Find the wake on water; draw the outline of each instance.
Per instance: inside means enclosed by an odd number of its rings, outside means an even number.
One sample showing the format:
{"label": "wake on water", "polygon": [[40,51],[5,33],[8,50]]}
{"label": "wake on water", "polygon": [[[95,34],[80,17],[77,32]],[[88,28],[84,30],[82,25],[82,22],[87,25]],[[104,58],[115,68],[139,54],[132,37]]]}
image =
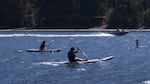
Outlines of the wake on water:
{"label": "wake on water", "polygon": [[31,34],[27,33],[23,34],[0,34],[0,37],[95,37],[108,36],[114,36],[114,35],[107,33],[100,33],[102,32],[98,33],[86,34]]}

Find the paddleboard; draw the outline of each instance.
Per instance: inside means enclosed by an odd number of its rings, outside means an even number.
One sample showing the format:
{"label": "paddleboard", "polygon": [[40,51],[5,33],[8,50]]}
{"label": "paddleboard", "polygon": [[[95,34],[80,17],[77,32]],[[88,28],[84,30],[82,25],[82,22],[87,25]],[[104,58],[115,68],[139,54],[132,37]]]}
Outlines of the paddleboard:
{"label": "paddleboard", "polygon": [[108,57],[94,59],[90,59],[86,61],[82,61],[74,62],[63,61],[59,62],[40,62],[35,64],[41,64],[50,65],[57,66],[63,64],[80,64],[93,63],[104,61],[106,61],[110,60],[114,58],[113,56],[106,56]]}
{"label": "paddleboard", "polygon": [[42,51],[38,49],[28,49],[25,51],[30,52],[60,52],[62,50],[60,49],[50,49]]}
{"label": "paddleboard", "polygon": [[109,56],[107,57],[94,59],[90,59],[86,61],[78,61],[79,64],[90,63],[94,63],[102,61],[107,61],[113,59],[113,56]]}

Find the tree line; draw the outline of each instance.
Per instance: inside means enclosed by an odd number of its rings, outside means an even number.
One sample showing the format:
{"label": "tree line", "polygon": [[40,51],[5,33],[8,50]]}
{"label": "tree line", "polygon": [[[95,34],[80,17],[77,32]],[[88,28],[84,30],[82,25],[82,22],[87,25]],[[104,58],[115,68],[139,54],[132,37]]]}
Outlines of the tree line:
{"label": "tree line", "polygon": [[39,27],[59,28],[64,27],[68,28],[71,27],[84,28],[88,28],[105,24],[109,25],[108,26],[108,28],[113,28],[120,27],[124,28],[125,27],[133,28],[144,27],[149,27],[150,25],[150,0],[1,0],[0,3],[0,19],[1,17],[0,24],[0,28],[7,28],[11,27],[13,28],[26,27],[30,27],[34,28]]}

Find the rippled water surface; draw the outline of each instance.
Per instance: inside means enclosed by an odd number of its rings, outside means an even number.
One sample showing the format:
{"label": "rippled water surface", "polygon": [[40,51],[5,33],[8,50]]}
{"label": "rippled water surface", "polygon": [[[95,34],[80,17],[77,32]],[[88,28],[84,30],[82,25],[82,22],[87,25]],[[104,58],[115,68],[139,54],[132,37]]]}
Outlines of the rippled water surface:
{"label": "rippled water surface", "polygon": [[[116,36],[109,34],[106,32],[41,32],[33,32],[0,32],[0,60],[1,58],[0,65],[0,84],[150,84],[150,32],[131,32],[126,35],[122,36]],[[81,64],[71,67],[66,64],[58,65],[49,65],[48,62],[56,62],[67,61],[67,53],[72,46],[80,48],[80,52],[78,53],[78,57],[84,58],[86,53],[88,59],[99,58],[110,56],[115,56],[112,60],[94,63],[92,64]],[[62,52],[39,52],[41,53],[33,52],[26,52],[26,49],[33,49],[31,48],[38,49],[40,44],[44,39],[47,44],[49,49],[56,48],[60,48]],[[139,41],[139,48],[136,48],[136,39],[140,40]],[[37,64],[41,62],[45,62],[45,64]]]}

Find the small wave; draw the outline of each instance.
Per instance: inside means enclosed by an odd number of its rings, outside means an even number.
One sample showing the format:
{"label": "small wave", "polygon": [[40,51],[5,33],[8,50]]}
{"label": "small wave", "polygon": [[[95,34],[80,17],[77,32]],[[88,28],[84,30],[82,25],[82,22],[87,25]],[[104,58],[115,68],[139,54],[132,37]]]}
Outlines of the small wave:
{"label": "small wave", "polygon": [[75,70],[79,71],[85,71],[87,69],[83,68],[79,68]]}
{"label": "small wave", "polygon": [[65,63],[67,61],[62,61],[64,62],[41,62],[31,63],[34,65],[49,65],[54,66],[58,66]]}
{"label": "small wave", "polygon": [[146,80],[148,81],[144,81],[143,84],[150,84],[150,80]]}

